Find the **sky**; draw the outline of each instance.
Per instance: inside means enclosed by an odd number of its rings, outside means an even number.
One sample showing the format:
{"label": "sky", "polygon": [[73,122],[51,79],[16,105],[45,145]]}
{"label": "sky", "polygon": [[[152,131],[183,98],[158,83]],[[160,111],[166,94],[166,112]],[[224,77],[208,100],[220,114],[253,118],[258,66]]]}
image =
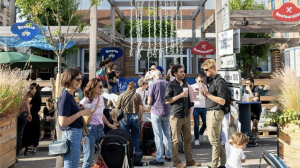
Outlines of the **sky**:
{"label": "sky", "polygon": [[[98,6],[98,9],[110,9],[110,5],[108,1],[106,0],[102,0],[104,1],[100,3],[100,6]],[[215,9],[215,0],[208,0],[206,3],[206,4],[205,8],[208,9]],[[82,0],[81,9],[88,9],[89,7],[89,5],[90,1],[88,0]],[[263,3],[262,2],[266,3],[268,1],[266,0],[255,0],[259,3]],[[198,7],[196,7],[192,8],[190,7],[185,7],[188,8],[193,9]]]}

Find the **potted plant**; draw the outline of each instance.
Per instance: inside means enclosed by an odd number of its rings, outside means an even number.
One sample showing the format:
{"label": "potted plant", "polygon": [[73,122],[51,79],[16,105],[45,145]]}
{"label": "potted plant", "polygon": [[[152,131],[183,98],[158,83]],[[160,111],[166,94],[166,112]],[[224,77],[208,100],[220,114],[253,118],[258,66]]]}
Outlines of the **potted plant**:
{"label": "potted plant", "polygon": [[17,121],[17,117],[20,112],[20,109],[23,104],[22,103],[23,98],[26,92],[25,86],[22,79],[22,72],[18,69],[11,70],[11,68],[0,65],[0,138],[0,165],[4,167],[8,167],[14,164],[16,160],[16,149]]}
{"label": "potted plant", "polygon": [[294,70],[289,67],[285,67],[285,68],[275,73],[272,77],[276,79],[280,82],[279,87],[279,93],[277,101],[279,105],[278,110],[274,113],[269,115],[268,118],[270,119],[269,122],[274,122],[278,123],[278,156],[284,160],[286,164],[290,167],[298,167],[300,158],[300,97],[300,78],[296,74]]}

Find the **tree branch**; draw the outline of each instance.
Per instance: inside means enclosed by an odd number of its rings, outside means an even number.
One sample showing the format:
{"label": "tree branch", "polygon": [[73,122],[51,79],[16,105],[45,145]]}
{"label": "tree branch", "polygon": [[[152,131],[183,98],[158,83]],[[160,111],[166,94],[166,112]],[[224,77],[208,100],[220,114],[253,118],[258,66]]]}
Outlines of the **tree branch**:
{"label": "tree branch", "polygon": [[[71,36],[71,38],[66,42],[68,43],[64,43],[64,45],[62,53],[65,51],[66,47],[72,39],[74,36],[76,32],[75,30]],[[81,18],[80,19],[78,23],[79,23],[81,23],[90,10],[91,9],[91,5],[83,17]],[[76,28],[74,29],[77,30],[79,26],[79,25],[80,24],[78,24]],[[69,27],[68,25],[68,30],[69,30],[70,25]],[[65,42],[66,40],[68,38],[65,38]],[[68,36],[68,31],[67,33]],[[75,14],[75,11],[74,12]]]}

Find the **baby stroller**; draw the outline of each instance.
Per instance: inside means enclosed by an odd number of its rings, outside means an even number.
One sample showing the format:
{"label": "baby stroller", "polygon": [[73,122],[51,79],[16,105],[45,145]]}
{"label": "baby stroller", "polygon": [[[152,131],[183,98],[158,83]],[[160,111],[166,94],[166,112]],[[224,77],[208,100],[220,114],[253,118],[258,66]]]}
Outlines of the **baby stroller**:
{"label": "baby stroller", "polygon": [[261,159],[263,158],[271,168],[288,168],[288,167],[281,158],[278,157],[273,155],[274,154],[264,152],[261,157],[260,159],[260,163],[259,168],[261,167]]}
{"label": "baby stroller", "polygon": [[103,159],[109,168],[132,168],[133,166],[133,141],[129,133],[128,133],[124,130],[119,129],[115,129],[108,132],[105,136],[100,139],[100,153],[103,158]]}

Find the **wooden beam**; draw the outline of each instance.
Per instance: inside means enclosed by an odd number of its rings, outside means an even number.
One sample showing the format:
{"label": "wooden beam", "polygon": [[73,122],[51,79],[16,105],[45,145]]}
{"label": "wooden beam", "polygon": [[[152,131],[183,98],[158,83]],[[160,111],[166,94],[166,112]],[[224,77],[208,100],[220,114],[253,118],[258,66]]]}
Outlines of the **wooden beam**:
{"label": "wooden beam", "polygon": [[195,19],[199,13],[200,11],[200,7],[198,7],[195,12],[192,13],[192,19]]}
{"label": "wooden beam", "polygon": [[[269,20],[261,18],[257,19],[259,18],[250,18],[246,19],[248,21],[248,25],[277,25],[290,26],[299,24],[299,22],[298,21],[294,22],[290,22],[280,21],[273,19],[275,20],[270,20],[269,18]],[[230,24],[233,25],[237,24],[241,25],[243,20],[243,18],[231,18]]]}
{"label": "wooden beam", "polygon": [[110,36],[109,37],[106,33],[105,34],[103,30],[99,29],[97,31],[97,37],[101,38],[102,39],[110,44],[112,44],[112,40]]}
{"label": "wooden beam", "polygon": [[[182,20],[192,20],[192,16],[182,16]],[[143,16],[142,19],[144,20],[148,20],[149,18],[149,16]],[[177,20],[180,20],[180,16],[176,16],[178,17],[174,16],[173,19],[174,20],[176,20],[177,17]],[[130,20],[130,16],[125,16],[124,19],[126,20]],[[132,19],[135,20],[136,20],[136,16],[132,16]],[[154,18],[152,17],[150,17],[150,20],[154,20]],[[168,18],[170,19],[170,15]]]}
{"label": "wooden beam", "polygon": [[111,6],[115,6],[115,0],[108,0],[108,2],[109,2]]}
{"label": "wooden beam", "polygon": [[122,20],[124,20],[124,12],[121,12],[119,8],[117,7],[116,6],[115,10],[117,14],[120,18]]}
{"label": "wooden beam", "polygon": [[273,10],[231,10],[230,13],[230,17],[237,18],[242,18],[246,17],[246,19],[249,18],[254,18],[258,17],[267,18],[273,18],[272,16]]}
{"label": "wooden beam", "polygon": [[[270,38],[272,39],[264,38],[241,38],[240,41],[241,44],[248,44],[250,45],[259,44],[263,43],[267,41],[268,44],[279,44],[277,43],[283,44],[287,43],[290,46],[298,45],[300,38]],[[215,45],[215,40],[213,39],[207,39],[207,40],[210,44]],[[197,45],[200,41],[196,44]]]}
{"label": "wooden beam", "polygon": [[[200,6],[199,1],[189,0],[191,1],[182,1],[182,6],[191,6],[195,7],[193,6],[199,6],[199,4]],[[130,7],[130,1],[115,1],[115,6],[124,7]],[[154,2],[155,3],[157,1],[151,1],[150,4],[152,7]]]}

